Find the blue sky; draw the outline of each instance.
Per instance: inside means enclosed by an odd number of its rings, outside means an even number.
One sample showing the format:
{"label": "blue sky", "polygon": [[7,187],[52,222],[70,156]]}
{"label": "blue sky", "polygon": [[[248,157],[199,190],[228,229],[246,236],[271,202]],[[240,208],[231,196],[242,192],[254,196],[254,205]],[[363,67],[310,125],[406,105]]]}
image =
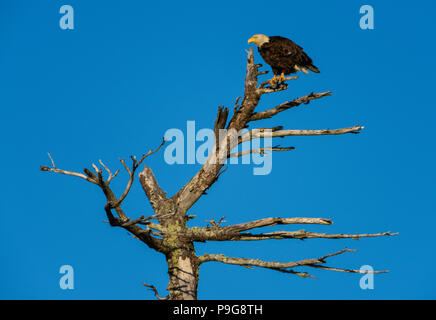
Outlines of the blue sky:
{"label": "blue sky", "polygon": [[[318,257],[348,247],[359,251],[331,259],[328,265],[349,268],[370,265],[379,270],[390,270],[389,274],[375,275],[375,290],[360,290],[359,275],[310,270],[319,279],[304,279],[263,269],[253,270],[215,263],[202,265],[200,274],[199,299],[436,299],[434,273],[435,178],[434,89],[434,2],[386,1],[288,1],[275,5],[260,1],[181,2],[107,1],[15,1],[0,2],[0,91],[2,155],[0,159],[2,171],[0,214],[0,299],[154,299],[153,295],[141,285],[142,281],[153,284],[164,294],[168,279],[164,257],[127,235],[126,231],[103,224],[105,199],[98,188],[80,179],[40,172],[39,165],[49,165],[48,152],[52,154],[58,167],[78,171],[101,159],[113,169],[121,168],[118,158],[141,154],[159,144],[166,130],[172,128],[185,129],[187,120],[195,120],[197,128],[211,128],[219,105],[233,106],[234,99],[242,94],[248,37],[256,33],[287,36],[304,47],[321,71],[320,75],[301,76],[288,91],[265,97],[259,106],[260,110],[312,92],[334,91],[334,95],[282,114],[261,125],[280,125],[294,129],[314,129],[347,127],[359,123],[367,128],[359,135],[288,138],[281,144],[296,146],[295,152],[274,154],[272,174],[265,176],[254,176],[250,165],[231,166],[216,185],[190,211],[198,217],[190,225],[206,225],[205,220],[225,216],[228,223],[238,223],[271,216],[332,218],[333,226],[284,226],[285,230],[305,230],[334,233],[399,232],[398,237],[355,240],[270,241],[253,243],[210,243],[197,245],[197,253],[224,253],[231,256],[287,261]],[[199,165],[167,165],[161,153],[147,160],[162,187],[172,196],[199,169]],[[130,218],[153,212],[137,182],[123,205]],[[359,25],[359,7],[369,3],[375,8],[375,30],[360,30]],[[70,264],[75,269],[75,290],[59,289],[59,267]],[[59,8],[66,3],[75,8],[75,30],[61,30]],[[121,193],[128,178],[124,172],[114,180],[114,191]]]}

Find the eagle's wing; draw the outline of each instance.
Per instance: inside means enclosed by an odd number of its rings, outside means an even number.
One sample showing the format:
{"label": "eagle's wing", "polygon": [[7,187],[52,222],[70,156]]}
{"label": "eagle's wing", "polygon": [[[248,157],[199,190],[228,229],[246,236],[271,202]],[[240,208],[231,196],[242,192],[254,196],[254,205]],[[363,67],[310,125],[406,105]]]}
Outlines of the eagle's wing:
{"label": "eagle's wing", "polygon": [[290,39],[278,36],[270,37],[270,45],[272,50],[270,50],[271,54],[274,55],[275,59],[280,60],[284,63],[295,64],[301,66],[312,66],[312,59],[304,52],[303,48],[295,43]]}

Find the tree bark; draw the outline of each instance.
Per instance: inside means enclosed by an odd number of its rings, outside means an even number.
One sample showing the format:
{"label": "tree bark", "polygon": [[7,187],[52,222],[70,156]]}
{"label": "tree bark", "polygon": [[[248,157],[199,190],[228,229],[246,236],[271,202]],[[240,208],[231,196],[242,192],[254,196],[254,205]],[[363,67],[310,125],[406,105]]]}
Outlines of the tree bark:
{"label": "tree bark", "polygon": [[197,294],[199,275],[199,266],[198,259],[196,255],[193,243],[191,242],[180,248],[175,248],[166,254],[166,259],[168,266],[169,282],[168,291],[170,292],[169,299],[172,300],[197,300]]}
{"label": "tree bark", "polygon": [[169,293],[169,299],[174,300],[196,300],[199,275],[199,265],[195,250],[193,241],[181,236],[187,232],[186,217],[186,211],[180,208],[173,199],[167,197],[158,184],[151,169],[145,166],[143,170],[139,175],[140,182],[152,206],[162,228],[162,244],[168,267],[169,281],[168,289]]}

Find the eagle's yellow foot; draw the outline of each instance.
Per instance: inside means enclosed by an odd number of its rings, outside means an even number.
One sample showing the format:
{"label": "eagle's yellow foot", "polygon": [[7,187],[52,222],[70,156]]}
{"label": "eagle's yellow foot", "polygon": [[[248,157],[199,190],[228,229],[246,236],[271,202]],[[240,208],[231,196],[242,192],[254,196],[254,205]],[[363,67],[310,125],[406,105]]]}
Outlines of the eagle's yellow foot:
{"label": "eagle's yellow foot", "polygon": [[284,82],[286,79],[285,75],[284,74],[283,72],[280,76],[278,76],[274,75],[273,78],[268,81],[271,85],[274,85],[278,83]]}
{"label": "eagle's yellow foot", "polygon": [[276,81],[280,83],[280,82],[284,82],[286,79],[285,75],[284,74],[283,72],[280,76],[281,77],[277,77],[276,80]]}
{"label": "eagle's yellow foot", "polygon": [[267,81],[271,84],[269,85],[275,85],[278,81],[277,79],[279,78],[275,76],[277,75],[274,75],[272,79],[271,79]]}

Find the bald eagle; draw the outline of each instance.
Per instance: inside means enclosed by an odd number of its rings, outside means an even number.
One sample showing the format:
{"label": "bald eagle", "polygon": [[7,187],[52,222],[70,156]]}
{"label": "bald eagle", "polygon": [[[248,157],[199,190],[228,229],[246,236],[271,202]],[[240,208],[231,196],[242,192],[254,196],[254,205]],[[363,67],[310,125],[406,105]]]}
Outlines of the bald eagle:
{"label": "bald eagle", "polygon": [[316,73],[321,73],[313,63],[311,58],[304,52],[302,47],[299,46],[289,39],[279,36],[268,36],[261,34],[256,34],[249,39],[247,43],[254,43],[258,48],[258,50],[265,62],[271,66],[274,76],[270,81],[272,83],[285,81],[285,75],[287,75],[301,71],[308,74],[308,69]]}

